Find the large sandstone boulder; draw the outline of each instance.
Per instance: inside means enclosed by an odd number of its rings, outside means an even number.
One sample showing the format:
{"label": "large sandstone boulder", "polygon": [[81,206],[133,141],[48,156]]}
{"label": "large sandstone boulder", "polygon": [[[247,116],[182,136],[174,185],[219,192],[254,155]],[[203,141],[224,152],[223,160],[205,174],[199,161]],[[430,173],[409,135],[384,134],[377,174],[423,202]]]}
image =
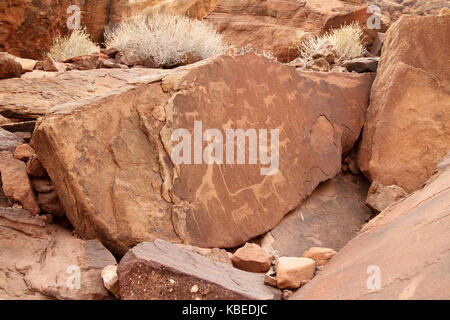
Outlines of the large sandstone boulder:
{"label": "large sandstone boulder", "polygon": [[[223,34],[226,41],[237,49],[248,46],[261,52],[272,54],[283,62],[290,62],[299,56],[298,47],[303,40],[312,35],[317,35],[332,28],[337,28],[344,24],[358,22],[364,27],[369,16],[366,5],[348,3],[337,0],[328,1],[314,0],[305,1],[289,0],[270,0],[266,1],[252,0],[218,0],[214,10],[204,19],[213,24],[218,31]],[[367,32],[367,43],[371,42],[376,33]]]}
{"label": "large sandstone boulder", "polygon": [[70,6],[75,5],[80,8],[81,18],[81,26],[86,28],[93,40],[97,42],[101,41],[104,27],[108,21],[108,10],[110,1],[106,0],[87,1],[83,0],[16,0],[12,1],[1,1],[0,6],[0,51],[6,51],[14,55],[25,58],[39,59],[43,57],[45,52],[48,52],[49,48],[57,34],[67,34],[69,31],[67,25],[67,20],[73,15],[74,11],[66,12]]}
{"label": "large sandstone boulder", "polygon": [[58,226],[46,224],[40,219],[25,210],[8,208],[0,208],[0,299],[101,299],[110,298],[108,291],[104,288],[101,273],[103,267],[116,263],[115,258],[103,246],[98,240],[83,241],[72,236],[69,231]]}
{"label": "large sandstone boulder", "polygon": [[280,256],[300,256],[311,247],[326,247],[338,250],[354,237],[361,228],[370,218],[370,210],[364,203],[368,188],[368,184],[361,181],[354,182],[339,175],[332,179],[321,183],[307,199],[297,208],[282,219],[280,223],[263,238],[262,244],[265,248],[276,250]]}
{"label": "large sandstone boulder", "polygon": [[424,188],[414,193],[407,198],[390,206],[367,224],[359,235],[353,239],[341,250],[333,258],[315,278],[293,296],[293,299],[450,299],[450,239],[447,234],[450,227],[450,153],[438,173],[432,177]]}
{"label": "large sandstone boulder", "polygon": [[106,93],[125,86],[130,82],[138,81],[142,77],[146,77],[165,72],[161,70],[135,69],[130,70],[110,69],[100,69],[87,72],[76,71],[76,70],[58,74],[35,71],[23,76],[19,79],[9,79],[0,81],[0,113],[9,117],[27,119],[35,119],[40,116],[46,114],[50,108],[56,105],[80,99],[87,96]]}
{"label": "large sandstone boulder", "polygon": [[[358,137],[363,123],[372,78],[371,74],[301,73],[295,69],[252,54],[235,57],[222,56],[176,70],[161,79],[149,78],[141,84],[125,86],[112,94],[57,106],[36,125],[32,144],[54,184],[67,216],[79,234],[86,238],[98,238],[115,252],[122,253],[139,242],[158,238],[205,247],[234,247],[275,227],[284,215],[299,205],[321,181],[334,177],[340,169],[342,152],[350,150]],[[271,161],[256,155],[249,162],[249,139],[234,155],[228,150],[229,159],[226,164],[226,150],[217,142],[217,158],[223,152],[223,164],[208,164],[208,136],[202,140],[202,132],[208,129],[218,129],[217,140],[224,130],[254,129],[255,140],[251,152],[261,143],[260,152],[264,156],[266,150],[272,150]],[[181,139],[187,144],[184,163],[179,160]],[[268,145],[264,139],[264,128],[273,138]],[[236,142],[231,132],[229,141],[233,147]],[[280,148],[275,148],[277,132]],[[178,133],[182,130],[185,138],[176,137]],[[195,132],[195,141],[188,141]],[[259,131],[263,139],[256,139]]]}
{"label": "large sandstone boulder", "polygon": [[450,148],[450,65],[447,60],[450,49],[450,16],[431,16],[425,17],[403,16],[387,33],[376,79],[372,88],[371,99],[358,156],[358,163],[361,170],[371,181],[377,181],[385,186],[396,185],[410,192],[420,189],[432,174],[437,163]]}
{"label": "large sandstone boulder", "polygon": [[134,247],[122,258],[117,269],[121,298],[125,300],[153,300],[157,299],[180,300],[232,300],[236,299],[247,300],[270,300],[279,299],[280,292],[264,285],[263,279],[265,275],[239,270],[227,264],[215,262],[196,253],[181,248],[163,240],[158,239],[153,242],[144,242]]}

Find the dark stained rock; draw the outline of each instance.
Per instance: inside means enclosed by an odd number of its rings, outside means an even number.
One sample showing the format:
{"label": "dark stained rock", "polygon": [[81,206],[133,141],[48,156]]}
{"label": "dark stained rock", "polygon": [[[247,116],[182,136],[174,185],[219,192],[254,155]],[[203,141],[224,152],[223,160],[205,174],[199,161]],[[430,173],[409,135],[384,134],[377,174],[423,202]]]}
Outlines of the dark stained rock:
{"label": "dark stained rock", "polygon": [[122,299],[131,300],[169,299],[186,300],[194,299],[209,300],[249,299],[258,300],[270,300],[279,298],[279,292],[263,284],[264,275],[247,272],[234,268],[227,264],[218,263],[200,255],[184,249],[165,241],[159,239],[152,242],[145,242],[136,246],[125,255],[120,262],[117,271],[119,276],[120,294]]}
{"label": "dark stained rock", "polygon": [[342,177],[338,176],[330,180],[321,183],[300,207],[290,213],[272,230],[266,236],[266,246],[277,251],[280,256],[295,256],[300,257],[306,251],[312,247],[325,247],[339,250],[353,238],[370,217],[371,210],[364,203],[368,188],[367,182],[353,183]]}
{"label": "dark stained rock", "polygon": [[22,68],[21,64],[16,61],[13,56],[5,52],[0,52],[0,79],[3,79],[16,77],[20,77],[22,73]]}
{"label": "dark stained rock", "polygon": [[353,72],[363,73],[366,72],[376,72],[378,67],[379,58],[377,57],[363,57],[359,58],[356,58],[351,60],[347,60],[342,63],[342,64],[348,71]]}

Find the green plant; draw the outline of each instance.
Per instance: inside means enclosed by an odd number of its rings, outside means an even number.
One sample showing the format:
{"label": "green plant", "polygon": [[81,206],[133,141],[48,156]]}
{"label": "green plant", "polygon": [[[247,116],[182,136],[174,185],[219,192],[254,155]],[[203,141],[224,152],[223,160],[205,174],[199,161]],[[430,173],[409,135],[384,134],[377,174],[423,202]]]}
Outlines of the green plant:
{"label": "green plant", "polygon": [[50,49],[49,53],[52,58],[57,61],[63,61],[73,57],[92,54],[100,51],[100,47],[91,40],[89,35],[85,29],[77,29],[72,31],[72,32],[69,36],[63,37],[59,35],[56,36]]}
{"label": "green plant", "polygon": [[181,16],[156,14],[150,16],[138,15],[123,21],[115,28],[109,31],[105,31],[105,43],[107,48],[115,47],[122,51],[126,48],[131,50],[143,60],[151,57],[158,66],[172,66],[182,62],[186,59],[186,55],[189,54],[204,59],[225,53],[227,48],[223,41],[222,36],[215,31],[211,25],[206,22],[192,19]]}
{"label": "green plant", "polygon": [[358,24],[354,23],[331,31],[329,33],[316,37],[312,37],[302,42],[299,48],[300,55],[304,58],[311,60],[313,55],[325,44],[328,43],[333,47],[337,55],[337,59],[342,61],[355,58],[363,55],[365,49],[361,41],[362,40],[363,32],[361,28]]}

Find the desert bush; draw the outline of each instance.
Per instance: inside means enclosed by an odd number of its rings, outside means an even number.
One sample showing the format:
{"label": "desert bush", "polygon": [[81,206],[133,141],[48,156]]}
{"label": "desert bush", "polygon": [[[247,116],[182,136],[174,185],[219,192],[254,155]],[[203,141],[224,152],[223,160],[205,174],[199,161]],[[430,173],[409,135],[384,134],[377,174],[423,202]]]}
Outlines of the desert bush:
{"label": "desert bush", "polygon": [[95,53],[100,51],[100,47],[91,40],[89,35],[85,29],[75,29],[69,36],[63,37],[57,35],[54,40],[49,52],[52,58],[57,61],[63,61],[73,57]]}
{"label": "desert bush", "polygon": [[362,40],[363,32],[361,28],[358,24],[354,23],[331,31],[324,35],[316,37],[312,37],[301,43],[299,50],[302,57],[310,60],[313,56],[324,43],[330,43],[336,52],[338,60],[343,60],[352,59],[363,55],[365,49],[361,41]]}
{"label": "desert bush", "polygon": [[206,22],[192,19],[181,16],[156,14],[147,16],[139,15],[127,19],[118,24],[114,29],[105,31],[105,43],[107,48],[115,47],[122,51],[126,48],[131,50],[143,60],[151,57],[158,66],[172,66],[184,62],[188,53],[201,59],[205,59],[217,55],[225,53],[227,49],[221,35],[216,32],[211,25]]}

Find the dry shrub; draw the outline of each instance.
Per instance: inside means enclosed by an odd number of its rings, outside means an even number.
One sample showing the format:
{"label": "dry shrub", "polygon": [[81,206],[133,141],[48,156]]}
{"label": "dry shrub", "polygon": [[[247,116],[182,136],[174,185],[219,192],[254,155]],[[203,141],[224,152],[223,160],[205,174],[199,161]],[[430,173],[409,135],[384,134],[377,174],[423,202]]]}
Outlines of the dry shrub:
{"label": "dry shrub", "polygon": [[63,61],[73,57],[95,53],[99,52],[100,48],[97,44],[93,43],[85,29],[77,29],[72,31],[71,35],[64,37],[59,36],[61,35],[56,36],[52,45],[49,52],[52,58],[57,61]]}
{"label": "dry shrub", "polygon": [[227,47],[224,43],[221,35],[216,32],[211,25],[206,22],[192,19],[183,16],[156,14],[151,16],[139,15],[135,16],[123,21],[112,30],[105,31],[105,43],[107,48],[115,47],[121,50],[128,48],[138,55],[141,60],[152,57],[157,66],[173,66],[178,64],[184,62],[188,53],[203,59],[222,54],[226,52]]}
{"label": "dry shrub", "polygon": [[327,42],[331,44],[336,52],[338,60],[347,60],[362,56],[365,49],[361,41],[362,40],[363,32],[361,28],[358,24],[354,23],[334,30],[324,35],[310,38],[302,43],[299,48],[300,55],[304,58],[311,60],[313,56],[322,45]]}

